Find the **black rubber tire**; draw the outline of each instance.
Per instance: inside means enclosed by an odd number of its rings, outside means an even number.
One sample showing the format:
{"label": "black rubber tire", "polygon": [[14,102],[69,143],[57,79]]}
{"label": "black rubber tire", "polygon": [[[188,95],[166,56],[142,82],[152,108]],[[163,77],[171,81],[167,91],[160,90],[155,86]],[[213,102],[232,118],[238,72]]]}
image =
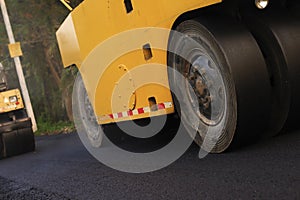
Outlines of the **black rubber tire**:
{"label": "black rubber tire", "polygon": [[35,146],[34,137],[32,130],[32,128],[25,128],[21,129],[5,133],[2,134],[2,138],[4,153],[4,157],[9,157],[33,151],[35,150]]}
{"label": "black rubber tire", "polygon": [[103,130],[96,120],[95,114],[91,104],[87,95],[87,92],[85,88],[83,80],[79,72],[78,75],[75,81],[73,92],[73,106],[74,120],[76,120],[77,121],[76,126],[77,130],[78,130],[85,133],[90,143],[93,147],[100,147],[102,143],[103,137]]}
{"label": "black rubber tire", "polygon": [[272,86],[272,108],[271,115],[268,127],[269,130],[267,136],[272,136],[278,134],[286,122],[286,127],[293,129],[297,126],[298,116],[300,109],[300,60],[299,52],[300,48],[300,21],[291,16],[283,9],[278,10],[271,10],[267,12],[261,12],[254,13],[252,12],[244,17],[247,24],[257,41],[265,56],[268,66],[268,70],[271,78]]}
{"label": "black rubber tire", "polygon": [[17,155],[33,151],[35,150],[35,143],[34,134],[32,130],[32,126],[31,119],[29,118],[25,118],[27,119],[18,120],[14,122],[9,122],[1,125],[1,139],[0,143],[1,153],[1,158],[3,158]]}
{"label": "black rubber tire", "polygon": [[5,152],[2,138],[2,133],[0,136],[0,159],[4,158],[5,154]]}
{"label": "black rubber tire", "polygon": [[[193,123],[191,118],[199,121],[200,125],[198,129],[198,133],[195,138],[195,142],[205,150],[214,153],[222,152],[228,148],[231,143],[234,146],[239,146],[257,139],[261,133],[265,130],[265,121],[267,120],[269,112],[270,92],[267,69],[261,52],[252,35],[241,25],[230,18],[213,16],[207,16],[199,18],[185,21],[178,25],[176,30],[184,34],[182,37],[190,36],[199,44],[190,48],[201,48],[204,52],[210,56],[217,65],[225,83],[227,99],[227,106],[228,110],[224,115],[225,124],[220,130],[221,134],[217,141],[212,141],[208,142],[208,146],[202,144],[206,139],[206,135],[205,131],[212,126],[203,123],[200,118],[191,117],[194,111],[186,100],[180,106],[177,100],[175,104],[178,113],[181,113],[182,119],[188,126]],[[181,66],[178,66],[182,57],[186,56],[190,50],[180,43],[180,37],[171,36],[169,44],[168,65],[182,73]],[[181,90],[178,81],[171,71],[169,75],[170,86],[172,90],[181,93],[182,99],[187,95],[187,91]],[[188,132],[193,131],[193,127],[187,127]],[[179,56],[175,54],[184,54]]]}

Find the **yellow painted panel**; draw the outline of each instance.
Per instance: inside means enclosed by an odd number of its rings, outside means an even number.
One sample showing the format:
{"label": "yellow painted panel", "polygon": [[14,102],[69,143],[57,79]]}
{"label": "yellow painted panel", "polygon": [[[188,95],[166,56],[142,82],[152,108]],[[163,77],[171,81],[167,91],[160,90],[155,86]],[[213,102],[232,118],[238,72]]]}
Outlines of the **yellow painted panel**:
{"label": "yellow painted panel", "polygon": [[84,59],[95,47],[95,46],[114,35],[124,31],[130,30],[135,28],[150,27],[157,27],[171,29],[172,26],[177,17],[186,12],[196,9],[221,2],[221,0],[184,0],[186,1],[178,0],[156,0],[148,1],[132,0],[134,10],[128,14],[126,12],[124,1],[110,1],[86,0],[71,13],[79,44],[81,57]]}
{"label": "yellow painted panel", "polygon": [[63,24],[64,25],[60,27],[56,33],[56,35],[60,51],[60,52],[64,66],[68,66],[75,65],[80,66],[82,61],[81,57],[80,56],[80,48],[78,44],[78,41],[76,33],[74,27],[71,14],[65,20]]}
{"label": "yellow painted panel", "polygon": [[11,58],[18,57],[23,55],[20,42],[17,42],[13,44],[9,44],[8,47]]}
{"label": "yellow painted panel", "polygon": [[[163,111],[156,111],[157,115],[175,112],[174,108],[171,93],[169,88],[166,61],[167,63],[167,47],[171,27],[177,18],[182,14],[186,12],[221,2],[221,0],[154,0],[150,1],[132,0],[133,10],[128,14],[123,1],[111,1],[85,0],[70,14],[58,31],[57,36],[63,60],[65,66],[75,64],[79,67],[90,99],[93,105],[99,124],[125,120],[127,118],[117,119],[106,117],[115,113],[126,112],[145,107],[149,107],[149,97],[155,97],[157,103],[162,103],[171,102],[172,107],[168,108]],[[150,60],[146,60],[143,53],[143,45],[150,44],[153,56]],[[130,119],[136,119],[149,116],[148,112],[143,114],[131,116]],[[162,30],[153,30],[153,27]],[[148,29],[144,27],[152,27]]]}
{"label": "yellow painted panel", "polygon": [[[12,89],[14,90],[3,91],[5,92],[0,92],[0,113],[4,113],[16,110],[23,109],[24,107],[24,106],[21,94],[19,90],[20,89]],[[10,97],[16,97],[17,101],[15,102],[10,102]]]}

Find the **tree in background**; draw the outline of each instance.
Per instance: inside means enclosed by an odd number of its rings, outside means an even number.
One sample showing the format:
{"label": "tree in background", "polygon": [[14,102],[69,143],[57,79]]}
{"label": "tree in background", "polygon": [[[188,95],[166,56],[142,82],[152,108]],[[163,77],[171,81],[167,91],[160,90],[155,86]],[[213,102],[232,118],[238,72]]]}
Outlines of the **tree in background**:
{"label": "tree in background", "polygon": [[[54,122],[72,120],[72,113],[71,100],[73,81],[76,74],[72,69],[63,70],[61,59],[56,41],[55,32],[68,14],[68,10],[57,0],[50,1],[40,0],[6,0],[6,2],[16,41],[20,41],[23,52],[21,59],[25,75],[35,114],[39,122],[47,121],[48,122]],[[8,77],[8,83],[11,88],[19,87],[13,61],[9,56],[7,47],[8,41],[3,20],[1,15],[0,22],[0,61],[5,67]],[[75,7],[82,0],[72,0],[71,5]]]}

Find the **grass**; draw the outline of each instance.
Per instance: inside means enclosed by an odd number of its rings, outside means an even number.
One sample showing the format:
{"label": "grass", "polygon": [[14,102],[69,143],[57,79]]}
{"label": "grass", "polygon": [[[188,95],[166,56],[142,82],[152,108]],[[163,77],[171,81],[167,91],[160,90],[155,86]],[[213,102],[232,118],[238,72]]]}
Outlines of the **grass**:
{"label": "grass", "polygon": [[64,134],[69,133],[75,131],[75,126],[73,122],[68,122],[60,121],[55,123],[51,123],[43,121],[38,121],[37,125],[38,127],[38,131],[34,134],[37,135],[49,135]]}

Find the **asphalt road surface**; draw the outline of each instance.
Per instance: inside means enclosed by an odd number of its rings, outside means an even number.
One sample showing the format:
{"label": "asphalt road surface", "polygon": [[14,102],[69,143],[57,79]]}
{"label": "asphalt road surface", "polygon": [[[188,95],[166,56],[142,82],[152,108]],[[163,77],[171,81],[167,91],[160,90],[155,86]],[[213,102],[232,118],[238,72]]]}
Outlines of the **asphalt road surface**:
{"label": "asphalt road surface", "polygon": [[132,174],[120,172],[106,167],[91,156],[84,147],[76,133],[66,135],[44,136],[37,138],[37,150],[38,151],[0,161],[0,199],[132,199],[234,199],[300,199],[300,131],[284,134],[240,149],[217,155],[210,155],[204,159],[198,159],[198,149],[194,143],[181,158],[171,165],[161,170],[144,174]]}

